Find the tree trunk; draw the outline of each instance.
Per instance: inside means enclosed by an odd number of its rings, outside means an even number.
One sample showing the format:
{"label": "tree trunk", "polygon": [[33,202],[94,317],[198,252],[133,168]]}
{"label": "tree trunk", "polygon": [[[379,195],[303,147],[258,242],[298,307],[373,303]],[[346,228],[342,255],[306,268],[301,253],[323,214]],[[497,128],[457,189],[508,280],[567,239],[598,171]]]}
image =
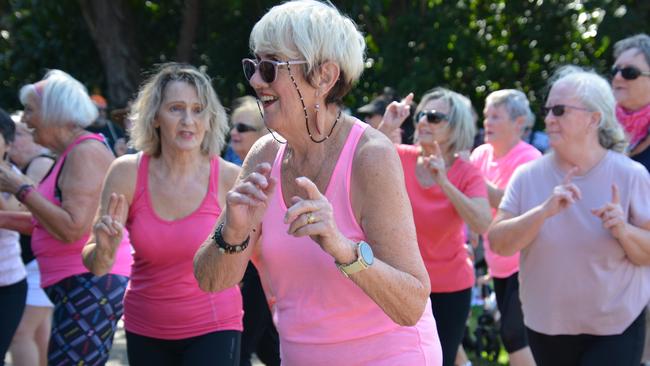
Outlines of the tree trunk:
{"label": "tree trunk", "polygon": [[199,18],[200,0],[185,0],[185,6],[183,16],[183,22],[182,24],[176,51],[176,59],[178,62],[191,63],[192,46],[196,36],[196,31]]}
{"label": "tree trunk", "polygon": [[139,79],[139,57],[135,42],[135,36],[133,31],[135,27],[131,14],[124,0],[79,0],[82,12],[102,61],[108,89],[107,95],[110,106],[115,107],[124,107],[133,96]]}

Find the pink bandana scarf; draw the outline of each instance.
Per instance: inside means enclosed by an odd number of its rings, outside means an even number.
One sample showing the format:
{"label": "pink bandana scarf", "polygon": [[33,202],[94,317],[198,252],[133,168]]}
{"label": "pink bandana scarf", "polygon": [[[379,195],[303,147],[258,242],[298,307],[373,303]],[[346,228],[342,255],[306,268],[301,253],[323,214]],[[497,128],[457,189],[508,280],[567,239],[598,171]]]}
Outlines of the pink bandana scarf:
{"label": "pink bandana scarf", "polygon": [[650,124],[650,104],[635,112],[627,112],[618,104],[616,108],[616,114],[619,121],[630,139],[630,150],[632,150],[643,138],[649,134]]}

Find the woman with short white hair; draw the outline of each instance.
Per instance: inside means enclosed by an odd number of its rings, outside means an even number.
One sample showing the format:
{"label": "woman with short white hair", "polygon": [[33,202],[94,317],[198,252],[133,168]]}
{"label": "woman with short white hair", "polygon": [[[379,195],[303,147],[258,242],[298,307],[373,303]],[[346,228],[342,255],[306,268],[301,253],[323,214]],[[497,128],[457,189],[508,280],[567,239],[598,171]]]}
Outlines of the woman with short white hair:
{"label": "woman with short white hair", "polygon": [[202,289],[216,291],[239,283],[255,247],[254,260],[270,303],[280,338],[282,363],[289,365],[371,364],[376,365],[440,365],[440,348],[428,298],[429,282],[417,246],[414,227],[397,155],[391,143],[378,132],[360,121],[342,113],[341,100],[363,72],[365,42],[352,20],[340,13],[333,5],[311,0],[287,2],[271,9],[253,28],[249,42],[256,59],[243,59],[244,73],[263,105],[265,125],[274,132],[261,138],[249,152],[238,181],[228,194],[225,209],[211,238],[204,243],[195,258],[195,274]]}
{"label": "woman with short white hair", "polygon": [[[475,281],[473,264],[465,247],[465,223],[474,232],[482,233],[488,229],[491,219],[485,182],[479,170],[458,155],[471,149],[475,133],[475,124],[469,99],[453,91],[443,88],[434,88],[422,97],[415,111],[415,145],[396,145],[402,164],[406,186],[412,208],[420,252],[424,260],[431,284],[430,297],[443,351],[443,365],[453,366],[456,354],[463,337],[467,318],[469,314],[472,288]],[[379,129],[388,135],[399,126],[407,114],[412,94],[403,101],[392,103],[387,109]]]}
{"label": "woman with short white hair", "polygon": [[34,140],[59,155],[51,171],[37,186],[25,175],[18,174],[0,166],[0,190],[13,193],[30,213],[12,213],[5,222],[12,228],[32,235],[32,248],[41,272],[41,285],[54,305],[53,321],[48,354],[48,364],[76,364],[81,363],[104,364],[108,359],[117,323],[123,314],[122,300],[130,271],[131,257],[128,236],[123,239],[117,249],[117,265],[106,276],[95,276],[84,267],[81,260],[81,251],[90,234],[92,219],[97,209],[102,183],[109,166],[114,157],[101,136],[83,130],[97,117],[97,109],[90,99],[84,86],[72,77],[60,70],[52,70],[38,83],[25,85],[20,92],[20,99],[24,106],[23,121],[33,130]]}
{"label": "woman with short white hair", "polygon": [[574,67],[561,69],[552,85],[545,106],[545,123],[553,151],[540,158],[517,169],[508,186],[489,234],[491,248],[498,254],[508,256],[521,250],[520,295],[530,346],[538,365],[639,365],[643,347],[645,307],[650,300],[650,287],[647,282],[650,277],[650,173],[641,165],[622,154],[627,144],[623,131],[615,116],[615,100],[608,82],[597,74]]}

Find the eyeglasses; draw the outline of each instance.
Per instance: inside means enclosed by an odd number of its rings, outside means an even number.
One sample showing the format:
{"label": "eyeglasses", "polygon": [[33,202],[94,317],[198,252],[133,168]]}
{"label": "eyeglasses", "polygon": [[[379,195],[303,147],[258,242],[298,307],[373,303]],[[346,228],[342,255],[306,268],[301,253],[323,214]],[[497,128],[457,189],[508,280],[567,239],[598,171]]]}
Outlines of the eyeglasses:
{"label": "eyeglasses", "polygon": [[258,129],[251,126],[247,125],[243,123],[235,123],[233,126],[234,129],[239,133],[251,132],[258,131]]}
{"label": "eyeglasses", "polygon": [[589,111],[589,109],[578,107],[566,105],[559,104],[557,105],[546,107],[542,107],[542,114],[543,116],[547,116],[550,111],[554,116],[558,117],[563,115],[565,112],[567,108],[581,110],[585,111]]}
{"label": "eyeglasses", "polygon": [[420,121],[422,118],[426,116],[427,123],[431,123],[436,124],[443,122],[441,121],[448,121],[448,117],[445,113],[439,112],[435,110],[429,110],[427,111],[421,111],[417,114],[416,119],[416,121]]}
{"label": "eyeglasses", "polygon": [[270,60],[259,60],[261,61],[245,58],[242,63],[244,74],[247,80],[250,81],[256,71],[259,71],[261,77],[264,82],[269,84],[276,80],[278,67],[291,65],[304,64],[308,61],[288,61],[282,62]]}
{"label": "eyeglasses", "polygon": [[632,80],[636,79],[640,76],[650,76],[650,71],[642,71],[636,67],[632,66],[628,66],[621,68],[614,66],[611,70],[611,77],[614,78],[618,73],[620,71],[623,78],[627,80]]}

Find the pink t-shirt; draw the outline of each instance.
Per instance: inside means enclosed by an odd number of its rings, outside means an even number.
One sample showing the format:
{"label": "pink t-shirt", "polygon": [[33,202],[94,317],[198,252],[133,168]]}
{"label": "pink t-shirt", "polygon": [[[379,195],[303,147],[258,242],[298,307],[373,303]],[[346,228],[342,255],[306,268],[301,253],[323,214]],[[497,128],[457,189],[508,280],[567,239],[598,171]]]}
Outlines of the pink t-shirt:
{"label": "pink t-shirt", "polygon": [[[402,327],[393,322],[375,302],[371,299],[352,281],[344,276],[337,268],[333,258],[322,250],[319,245],[308,237],[297,238],[287,234],[288,225],[284,224],[283,219],[287,209],[282,193],[282,186],[278,184],[262,223],[261,252],[255,263],[258,268],[271,304],[274,318],[280,337],[282,362],[286,365],[441,365],[441,351],[430,303],[428,303],[420,321],[414,327]],[[350,201],[350,184],[352,164],[357,144],[367,125],[357,120],[350,133],[336,165],[325,193],[333,207],[336,224],[343,235],[355,241],[364,240],[365,236],[353,213]],[[281,164],[286,144],[278,150],[271,175],[281,183]]]}
{"label": "pink t-shirt", "polygon": [[[81,253],[90,235],[90,231],[81,238],[73,243],[65,243],[52,236],[34,217],[33,219],[34,229],[32,233],[31,243],[33,251],[39,265],[41,276],[41,287],[46,288],[68,277],[88,272],[87,268],[83,265]],[[56,206],[61,206],[61,202],[56,196],[57,179],[67,156],[73,148],[82,142],[90,139],[99,141],[103,143],[103,139],[100,135],[90,134],[78,138],[64,150],[49,173],[37,187],[38,192]],[[125,231],[124,236],[116,255],[116,259],[110,273],[126,276],[130,276],[130,268],[132,261],[129,242],[129,233]]]}
{"label": "pink t-shirt", "polygon": [[124,314],[125,328],[130,332],[149,337],[172,340],[188,338],[222,330],[243,330],[242,296],[237,285],[217,293],[207,293],[201,290],[193,274],[193,258],[199,247],[211,233],[217,218],[222,211],[218,203],[219,157],[212,157],[208,190],[200,206],[191,214],[181,219],[170,221],[160,218],[153,209],[148,190],[149,155],[142,154],[138,168],[137,181],[126,227],[130,230],[134,253],[134,261],[131,278],[124,299]]}
{"label": "pink t-shirt", "polygon": [[[520,297],[526,326],[538,332],[549,335],[575,335],[579,334],[610,335],[620,334],[637,318],[650,300],[650,266],[636,265],[629,260],[620,243],[604,228],[600,219],[591,213],[591,209],[598,208],[611,201],[611,185],[616,183],[620,192],[620,203],[629,222],[637,226],[650,221],[650,174],[642,165],[619,153],[609,151],[601,161],[583,176],[575,176],[571,181],[581,190],[582,198],[561,212],[545,221],[538,235],[521,253],[519,278],[520,286]],[[562,183],[567,172],[560,170],[555,161],[554,153],[550,153],[517,169],[513,176],[500,205],[500,209],[518,216],[541,204],[552,194],[554,187]]]}
{"label": "pink t-shirt", "polygon": [[[500,158],[495,158],[493,148],[491,144],[484,144],[476,148],[472,153],[469,160],[479,169],[484,176],[485,180],[495,185],[501,190],[505,190],[511,176],[517,167],[541,156],[541,153],[533,146],[523,141],[519,141],[510,151]],[[487,262],[490,275],[496,278],[506,278],[519,271],[519,253],[508,257],[501,256],[493,252],[490,247],[487,235],[483,235],[484,242],[485,258]],[[492,209],[493,217],[496,213],[496,209]]]}
{"label": "pink t-shirt", "polygon": [[[431,293],[442,293],[459,291],[472,287],[475,281],[473,264],[464,246],[464,222],[450,201],[438,185],[425,188],[418,182],[415,170],[418,157],[420,153],[419,147],[408,145],[396,145],[403,167],[407,191],[411,202],[416,228],[419,247],[431,281]],[[478,169],[467,161],[457,158],[447,172],[447,176],[450,182],[469,198],[482,197],[487,198],[487,189],[483,178]]]}

